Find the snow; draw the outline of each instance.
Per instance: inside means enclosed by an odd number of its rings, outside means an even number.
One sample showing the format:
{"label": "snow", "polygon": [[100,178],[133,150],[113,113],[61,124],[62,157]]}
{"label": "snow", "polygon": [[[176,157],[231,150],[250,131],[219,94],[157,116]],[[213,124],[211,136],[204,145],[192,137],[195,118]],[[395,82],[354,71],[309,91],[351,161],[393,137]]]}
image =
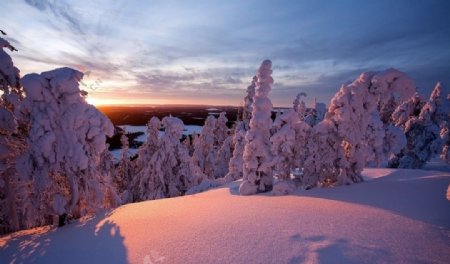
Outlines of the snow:
{"label": "snow", "polygon": [[0,238],[0,259],[5,263],[15,262],[54,263],[267,263],[447,263],[450,258],[450,202],[446,197],[450,179],[450,166],[439,164],[446,171],[386,169],[364,169],[363,176],[372,180],[360,184],[330,188],[317,188],[286,196],[257,195],[251,196],[237,196],[239,182],[234,182],[225,187],[193,195],[124,205],[112,211],[98,214],[92,219],[77,222],[59,229],[44,227],[13,233]]}

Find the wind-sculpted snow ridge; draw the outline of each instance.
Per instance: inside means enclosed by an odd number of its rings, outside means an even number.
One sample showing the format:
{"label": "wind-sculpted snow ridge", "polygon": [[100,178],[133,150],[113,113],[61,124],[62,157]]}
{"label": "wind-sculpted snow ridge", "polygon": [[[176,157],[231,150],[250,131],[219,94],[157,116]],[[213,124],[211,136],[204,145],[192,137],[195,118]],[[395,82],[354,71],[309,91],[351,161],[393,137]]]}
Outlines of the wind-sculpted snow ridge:
{"label": "wind-sculpted snow ridge", "polygon": [[450,167],[440,162],[439,166],[445,166],[445,171],[435,171],[439,167],[429,167],[434,171],[386,169],[367,169],[362,172],[366,182],[349,186],[332,188],[318,188],[306,191],[299,191],[289,196],[273,197],[268,194],[248,196],[237,195],[239,182],[232,183],[225,187],[193,195],[124,205],[107,214],[101,213],[89,220],[77,222],[56,230],[47,227],[13,233],[0,238],[0,259],[5,263],[197,263],[440,263],[447,263],[450,258],[450,203],[447,196],[450,179]]}

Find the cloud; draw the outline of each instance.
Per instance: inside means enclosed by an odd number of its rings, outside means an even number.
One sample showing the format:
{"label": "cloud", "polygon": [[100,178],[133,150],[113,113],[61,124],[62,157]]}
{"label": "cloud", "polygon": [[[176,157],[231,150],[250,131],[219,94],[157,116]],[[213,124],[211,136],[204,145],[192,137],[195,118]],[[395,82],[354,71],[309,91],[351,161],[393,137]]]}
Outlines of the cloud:
{"label": "cloud", "polygon": [[[60,19],[65,22],[74,33],[84,34],[84,30],[82,28],[81,23],[78,18],[78,14],[67,4],[66,4],[61,1],[37,0],[24,0],[27,4],[43,12],[48,12],[55,16],[56,18]],[[54,25],[59,25],[56,23],[51,23]]]}

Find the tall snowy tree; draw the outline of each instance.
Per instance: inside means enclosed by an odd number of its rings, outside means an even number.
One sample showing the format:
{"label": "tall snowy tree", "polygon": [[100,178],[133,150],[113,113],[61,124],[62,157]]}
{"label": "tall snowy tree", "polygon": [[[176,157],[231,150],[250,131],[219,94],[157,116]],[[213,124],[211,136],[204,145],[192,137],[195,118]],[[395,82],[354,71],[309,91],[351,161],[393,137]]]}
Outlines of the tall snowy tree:
{"label": "tall snowy tree", "polygon": [[50,223],[49,216],[61,215],[68,215],[75,218],[94,212],[99,209],[117,205],[120,201],[112,185],[112,179],[101,173],[100,165],[100,155],[106,148],[106,136],[113,136],[113,126],[109,119],[91,105],[86,102],[79,88],[79,82],[83,76],[81,72],[68,68],[62,68],[40,74],[28,74],[22,80],[26,95],[21,110],[30,122],[31,128],[28,140],[31,147],[19,158],[17,166],[20,174],[24,179],[33,183],[33,193],[31,199],[35,205],[33,226]]}
{"label": "tall snowy tree", "polygon": [[258,70],[257,77],[256,90],[252,107],[252,116],[246,136],[246,142],[243,157],[244,161],[243,168],[243,181],[239,189],[240,194],[245,195],[254,194],[258,192],[262,192],[271,191],[273,184],[273,176],[272,172],[273,168],[272,157],[270,151],[270,130],[272,126],[271,112],[273,107],[271,102],[268,96],[274,81],[271,76],[272,72],[272,62],[269,60],[264,60]]}

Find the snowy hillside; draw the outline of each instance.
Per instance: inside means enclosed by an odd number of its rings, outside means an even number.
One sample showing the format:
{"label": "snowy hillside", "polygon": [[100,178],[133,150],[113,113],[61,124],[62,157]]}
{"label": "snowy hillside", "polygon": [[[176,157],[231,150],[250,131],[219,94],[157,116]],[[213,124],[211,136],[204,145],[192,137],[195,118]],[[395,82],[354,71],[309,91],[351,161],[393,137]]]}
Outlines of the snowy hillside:
{"label": "snowy hillside", "polygon": [[363,176],[367,181],[360,184],[331,188],[318,188],[286,196],[255,195],[251,196],[238,196],[239,181],[225,187],[190,196],[157,200],[125,205],[105,214],[98,214],[95,218],[77,222],[58,229],[45,227],[13,233],[0,238],[0,258],[3,263],[207,263],[447,263],[450,258],[450,202],[446,196],[450,182],[450,166],[435,162],[427,165],[424,170],[364,169]]}

